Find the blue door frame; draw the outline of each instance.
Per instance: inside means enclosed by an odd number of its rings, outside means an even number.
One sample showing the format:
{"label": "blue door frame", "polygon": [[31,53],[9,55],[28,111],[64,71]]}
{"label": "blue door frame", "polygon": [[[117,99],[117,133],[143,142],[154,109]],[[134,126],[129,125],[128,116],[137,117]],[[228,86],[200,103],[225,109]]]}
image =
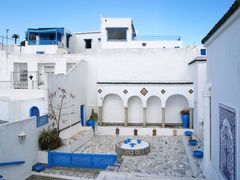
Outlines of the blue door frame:
{"label": "blue door frame", "polygon": [[85,124],[84,113],[84,105],[81,105],[80,108],[80,119],[81,117],[80,121],[82,126],[86,125]]}

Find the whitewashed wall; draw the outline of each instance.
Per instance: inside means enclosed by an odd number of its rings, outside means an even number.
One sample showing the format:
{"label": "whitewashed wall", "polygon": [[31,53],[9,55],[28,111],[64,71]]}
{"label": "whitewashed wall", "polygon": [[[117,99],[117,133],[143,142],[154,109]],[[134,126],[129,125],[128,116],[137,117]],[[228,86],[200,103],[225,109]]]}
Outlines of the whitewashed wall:
{"label": "whitewashed wall", "polygon": [[176,94],[178,95],[173,95],[168,98],[166,102],[165,109],[165,122],[168,123],[181,123],[181,120],[180,111],[184,109],[189,109],[189,107],[188,98],[187,100],[184,96],[180,95]]}
{"label": "whitewashed wall", "polygon": [[154,96],[150,97],[147,101],[147,105],[146,118],[149,124],[150,123],[161,123],[162,121],[162,106],[160,98],[156,96]]}
{"label": "whitewashed wall", "polygon": [[194,102],[195,106],[194,113],[194,122],[193,126],[195,131],[202,140],[203,138],[203,98],[203,94],[204,86],[206,85],[207,81],[207,72],[206,74],[207,69],[207,65],[206,61],[197,61],[192,64],[190,64],[190,67],[192,71],[194,84],[194,91],[195,89],[194,98]]}
{"label": "whitewashed wall", "polygon": [[[72,94],[76,97],[73,99],[68,98],[65,102],[66,102],[65,107],[70,106],[72,106],[68,108],[64,108],[62,113],[67,113],[74,112],[74,114],[69,114],[71,115],[64,116],[65,122],[60,122],[60,127],[61,129],[80,120],[80,105],[85,105],[86,107],[86,95],[87,67],[87,63],[84,61],[82,61],[77,65],[69,72],[65,75],[61,74],[57,75],[49,75],[48,84],[49,92],[53,92],[59,88],[59,87],[65,89],[68,94]],[[75,105],[73,106],[70,105]]]}
{"label": "whitewashed wall", "polygon": [[[115,123],[119,122],[124,123],[124,113],[123,108],[126,107],[127,108],[128,118],[128,123],[143,123],[143,108],[146,108],[146,117],[147,123],[161,123],[162,117],[162,108],[166,108],[165,112],[166,116],[165,121],[167,123],[181,123],[181,118],[179,112],[184,109],[189,108],[194,108],[194,93],[189,93],[189,90],[193,90],[193,84],[171,85],[151,85],[143,84],[145,85],[137,84],[98,84],[98,90],[102,89],[100,94],[98,91],[98,106],[103,107],[103,122],[110,122]],[[140,92],[143,88],[147,89],[148,93],[144,96]],[[161,92],[163,89],[166,91],[163,95]],[[128,92],[126,95],[123,91],[128,90]]]}
{"label": "whitewashed wall", "polygon": [[[239,59],[240,55],[240,44],[239,39],[240,33],[239,28],[240,30],[240,9],[238,9],[222,26],[205,44],[208,49],[208,53],[207,57],[208,61],[207,74],[207,78],[208,82],[212,84],[211,91],[211,144],[211,157],[209,169],[207,176],[211,178],[224,179],[219,170],[219,146],[220,142],[219,131],[219,103],[221,103],[235,109],[237,114],[236,131],[236,141],[237,145],[236,150],[236,155],[237,159],[236,164],[237,180],[240,180],[240,137],[240,121],[239,117],[240,107],[240,83],[239,79],[240,75],[240,63]],[[217,176],[213,176],[213,172],[216,172]]]}
{"label": "whitewashed wall", "polygon": [[[73,33],[70,39],[70,49],[71,53],[80,53],[96,51],[100,49],[101,45],[101,33],[99,32],[87,32],[85,33]],[[92,39],[92,48],[90,49],[86,49],[85,46],[85,39]]]}
{"label": "whitewashed wall", "polygon": [[[44,126],[41,128],[36,128],[36,120],[37,119],[33,118],[28,119],[12,123],[9,123],[0,125],[0,163],[8,162],[21,161],[26,161],[25,163],[20,165],[4,166],[0,167],[0,172],[2,176],[3,174],[4,179],[15,180],[23,180],[31,175],[32,171],[32,167],[37,161],[38,141],[38,137],[39,131],[41,131]],[[19,141],[18,134],[22,132],[23,130],[26,135],[25,141],[21,144]]]}
{"label": "whitewashed wall", "polygon": [[174,49],[125,49],[105,50],[101,51],[99,56],[98,65],[98,81],[192,81],[192,76],[188,63],[194,59],[197,55],[194,48],[186,48]]}
{"label": "whitewashed wall", "polygon": [[[156,48],[176,48],[174,47],[180,48],[184,47],[183,42],[181,41],[170,41],[172,40],[167,41],[161,40],[152,41],[136,40],[132,40],[134,41],[124,42],[106,42],[103,46],[103,48],[110,49],[119,49],[130,48],[128,49],[135,48],[143,49]],[[143,42],[146,45],[144,46],[143,47]]]}
{"label": "whitewashed wall", "polygon": [[11,89],[5,90],[7,89],[1,89],[0,92],[1,96],[0,97],[0,119],[6,121],[13,122],[29,118],[30,116],[30,109],[32,106],[36,106],[39,108],[40,114],[40,115],[44,115],[48,112],[46,104],[45,93],[43,90],[34,90],[36,91],[21,89],[23,90],[17,89]]}
{"label": "whitewashed wall", "polygon": [[9,74],[8,69],[8,63],[5,51],[1,51],[0,49],[0,58],[1,62],[0,71],[0,81],[8,81],[10,80],[10,76],[7,74]]}

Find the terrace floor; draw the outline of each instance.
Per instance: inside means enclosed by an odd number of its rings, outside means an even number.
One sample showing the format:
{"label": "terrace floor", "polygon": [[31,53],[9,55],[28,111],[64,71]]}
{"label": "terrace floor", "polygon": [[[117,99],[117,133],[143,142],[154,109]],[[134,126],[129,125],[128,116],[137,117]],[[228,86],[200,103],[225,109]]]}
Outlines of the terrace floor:
{"label": "terrace floor", "polygon": [[[118,170],[120,172],[140,173],[152,175],[168,176],[183,177],[190,177],[194,176],[194,175],[184,148],[183,141],[183,136],[141,136],[136,137],[136,136],[131,139],[135,139],[139,138],[150,143],[151,151],[148,155],[140,156],[122,156],[123,161]],[[77,153],[83,153],[106,154],[116,154],[115,149],[115,144],[127,137],[121,136],[95,136],[93,139],[74,152]]]}

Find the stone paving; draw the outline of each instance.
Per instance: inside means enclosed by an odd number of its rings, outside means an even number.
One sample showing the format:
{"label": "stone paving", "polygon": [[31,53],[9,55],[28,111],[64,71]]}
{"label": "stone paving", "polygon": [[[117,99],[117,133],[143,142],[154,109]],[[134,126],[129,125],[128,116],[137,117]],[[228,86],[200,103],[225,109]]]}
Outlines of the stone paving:
{"label": "stone paving", "polygon": [[96,178],[99,174],[101,170],[99,169],[86,169],[76,168],[70,167],[72,168],[62,167],[51,167],[53,168],[48,168],[43,171],[43,173],[51,175],[65,176],[76,177],[88,179],[96,179]]}
{"label": "stone paving", "polygon": [[[139,138],[150,143],[151,151],[148,155],[140,156],[122,156],[123,161],[119,169],[119,173],[120,172],[142,173],[146,174],[166,176],[191,177],[192,175],[192,171],[183,145],[183,141],[181,136],[176,137],[170,136],[145,136],[141,137],[132,137],[133,140]],[[83,146],[79,148],[76,152],[79,153],[86,153],[109,154],[115,154],[115,144],[122,140],[126,138],[122,136],[95,136],[93,139]]]}

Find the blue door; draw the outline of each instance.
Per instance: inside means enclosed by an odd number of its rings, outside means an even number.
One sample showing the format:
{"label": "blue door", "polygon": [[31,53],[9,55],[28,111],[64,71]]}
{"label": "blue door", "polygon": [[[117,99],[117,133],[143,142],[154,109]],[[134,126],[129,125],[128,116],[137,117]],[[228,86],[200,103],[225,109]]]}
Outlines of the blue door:
{"label": "blue door", "polygon": [[33,105],[30,109],[30,117],[34,116],[39,117],[40,113],[38,107],[34,106]]}
{"label": "blue door", "polygon": [[85,124],[84,115],[84,105],[81,105],[80,108],[80,116],[81,120],[80,121],[82,126],[86,125]]}

